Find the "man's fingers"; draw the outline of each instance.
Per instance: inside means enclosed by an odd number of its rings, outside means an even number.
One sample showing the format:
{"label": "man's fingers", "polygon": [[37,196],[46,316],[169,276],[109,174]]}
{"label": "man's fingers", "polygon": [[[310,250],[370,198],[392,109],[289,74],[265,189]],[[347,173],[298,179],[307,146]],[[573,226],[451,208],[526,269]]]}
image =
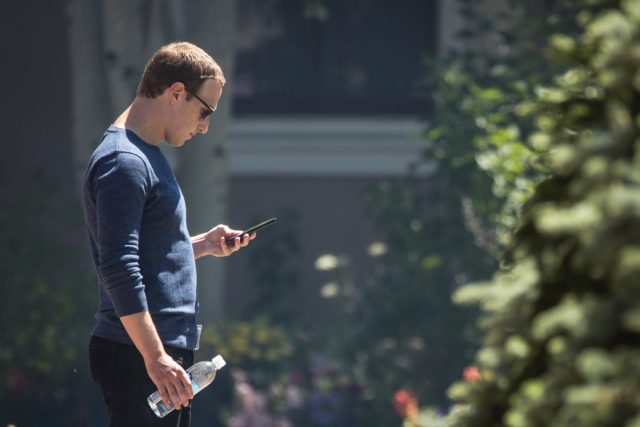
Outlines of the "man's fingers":
{"label": "man's fingers", "polygon": [[189,378],[186,372],[182,369],[179,371],[175,372],[175,376],[173,377],[171,385],[169,387],[173,393],[171,399],[176,403],[176,407],[181,406],[187,407],[190,401],[193,397],[193,389]]}
{"label": "man's fingers", "polygon": [[160,396],[166,408],[170,409],[174,406],[171,398],[170,397],[166,387],[160,387],[158,390],[160,394]]}
{"label": "man's fingers", "polygon": [[240,241],[240,236],[235,236],[232,241],[228,244],[227,245],[226,240],[223,236],[220,240],[220,245],[224,254],[227,255],[235,251],[239,248],[241,240]]}
{"label": "man's fingers", "polygon": [[169,386],[169,391],[171,400],[175,403],[175,407],[177,410],[181,406],[186,406],[188,403],[188,401],[181,385],[177,387],[174,383]]}
{"label": "man's fingers", "polygon": [[187,399],[193,399],[194,394],[193,393],[193,389],[190,378],[189,377],[186,373],[187,372],[183,372],[181,376],[183,388],[184,388]]}
{"label": "man's fingers", "polygon": [[190,379],[185,369],[168,356],[162,360],[157,360],[147,366],[149,376],[157,387],[160,397],[167,408],[174,408],[178,409],[182,406],[189,406],[189,400],[193,398],[193,391]]}
{"label": "man's fingers", "polygon": [[179,396],[176,392],[175,387],[172,385],[168,385],[167,389],[171,402],[173,402],[173,408],[178,409],[181,403]]}
{"label": "man's fingers", "polygon": [[180,406],[188,406],[189,402],[193,397],[193,392],[192,387],[187,376],[184,374],[173,378],[175,382],[169,383],[164,387],[159,388],[161,398],[168,409],[169,408],[174,408],[179,409]]}

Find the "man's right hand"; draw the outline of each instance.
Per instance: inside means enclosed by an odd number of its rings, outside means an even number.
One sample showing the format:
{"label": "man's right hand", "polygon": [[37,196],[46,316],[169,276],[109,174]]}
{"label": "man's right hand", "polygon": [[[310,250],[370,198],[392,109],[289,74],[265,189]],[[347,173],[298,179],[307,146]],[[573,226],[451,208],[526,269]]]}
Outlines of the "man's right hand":
{"label": "man's right hand", "polygon": [[145,364],[147,372],[149,376],[156,386],[165,405],[168,408],[172,406],[170,402],[173,402],[176,409],[188,406],[190,401],[193,397],[193,391],[191,382],[185,370],[167,354],[163,352],[160,356],[149,359],[145,358]]}
{"label": "man's right hand", "polygon": [[144,311],[120,317],[125,328],[143,358],[148,375],[156,386],[164,403],[168,408],[172,406],[169,402],[173,402],[176,409],[182,406],[188,406],[189,400],[193,398],[193,392],[190,379],[184,369],[166,353],[151,317],[148,311]]}

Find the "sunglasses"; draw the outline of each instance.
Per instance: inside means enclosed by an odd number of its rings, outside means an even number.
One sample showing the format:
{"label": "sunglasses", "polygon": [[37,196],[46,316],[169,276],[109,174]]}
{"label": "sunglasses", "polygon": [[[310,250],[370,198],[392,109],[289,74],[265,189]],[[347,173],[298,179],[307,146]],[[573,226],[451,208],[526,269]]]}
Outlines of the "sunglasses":
{"label": "sunglasses", "polygon": [[202,110],[200,114],[200,120],[204,120],[212,114],[215,110],[216,109],[212,107],[196,94],[194,93],[188,92],[204,105],[206,109]]}

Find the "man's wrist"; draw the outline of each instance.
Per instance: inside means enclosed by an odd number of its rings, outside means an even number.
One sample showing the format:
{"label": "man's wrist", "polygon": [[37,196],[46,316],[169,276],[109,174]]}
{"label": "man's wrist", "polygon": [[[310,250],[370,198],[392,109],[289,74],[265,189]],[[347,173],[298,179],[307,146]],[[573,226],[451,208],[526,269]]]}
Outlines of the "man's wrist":
{"label": "man's wrist", "polygon": [[145,362],[146,363],[158,360],[163,358],[166,354],[166,353],[163,348],[155,348],[157,349],[145,350],[144,353],[141,350],[141,354]]}
{"label": "man's wrist", "polygon": [[145,361],[145,363],[162,358],[166,354],[161,340],[158,334],[149,311],[147,311],[131,314],[120,318],[128,334]]}
{"label": "man's wrist", "polygon": [[196,259],[201,257],[207,255],[207,242],[208,244],[206,237],[204,233],[191,237],[191,241],[194,254],[194,256]]}

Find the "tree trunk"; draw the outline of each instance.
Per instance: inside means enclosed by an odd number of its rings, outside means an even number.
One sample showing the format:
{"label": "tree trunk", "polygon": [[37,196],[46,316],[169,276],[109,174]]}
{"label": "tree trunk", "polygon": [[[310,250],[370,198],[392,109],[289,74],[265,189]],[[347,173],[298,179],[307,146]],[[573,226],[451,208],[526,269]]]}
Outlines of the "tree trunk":
{"label": "tree trunk", "polygon": [[[189,228],[192,234],[203,232],[220,223],[226,222],[228,181],[227,174],[227,140],[231,117],[231,80],[226,84],[217,111],[211,116],[208,134],[195,138],[178,152],[178,172],[180,182],[187,200]],[[235,0],[220,0],[213,2],[206,0],[192,0],[186,12],[188,26],[187,40],[196,44],[213,56],[223,69],[226,77],[230,80],[233,73],[233,44],[235,25]],[[207,323],[221,318],[223,314],[224,282],[224,263],[222,259],[208,257],[198,261],[198,285],[201,308],[200,319]]]}
{"label": "tree trunk", "polygon": [[102,45],[102,28],[101,21],[102,9],[100,0],[70,0],[68,8],[69,20],[70,24],[69,29],[72,110],[71,117],[72,128],[73,162],[76,177],[77,189],[81,189],[85,170],[87,162],[93,150],[98,143],[101,135],[109,121],[111,114],[109,110],[110,99],[108,89],[104,82],[106,78],[103,65],[104,57]]}
{"label": "tree trunk", "polygon": [[460,51],[464,47],[456,35],[462,28],[464,24],[464,20],[459,11],[459,5],[457,1],[445,0],[440,0],[438,6],[438,51],[439,55],[443,56],[450,51]]}
{"label": "tree trunk", "polygon": [[102,14],[104,65],[110,103],[109,104],[111,114],[113,118],[117,117],[133,100],[138,81],[144,66],[144,59],[143,42],[150,31],[149,17],[153,14],[153,3],[143,0],[110,0],[102,2]]}
{"label": "tree trunk", "polygon": [[[458,33],[468,25],[465,18],[460,12],[461,2],[448,0],[440,0],[438,6],[438,54],[443,56],[450,51],[463,51],[470,48],[477,49],[484,49],[488,51],[494,51],[497,45],[496,41],[492,35],[478,39],[470,40],[462,40],[458,37]],[[508,10],[506,0],[483,0],[473,5],[477,9],[480,15],[484,17],[493,17],[497,12]]]}

